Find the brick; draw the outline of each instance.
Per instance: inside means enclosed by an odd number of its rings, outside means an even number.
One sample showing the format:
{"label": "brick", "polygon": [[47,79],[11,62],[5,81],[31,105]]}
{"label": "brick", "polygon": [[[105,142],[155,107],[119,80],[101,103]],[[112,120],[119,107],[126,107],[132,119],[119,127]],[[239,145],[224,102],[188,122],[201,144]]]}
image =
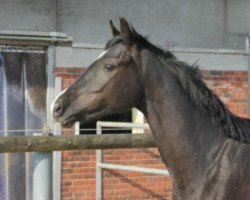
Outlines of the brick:
{"label": "brick", "polygon": [[209,71],[209,75],[212,76],[222,76],[223,74],[223,72],[221,71]]}
{"label": "brick", "polygon": [[235,76],[237,73],[234,71],[225,71],[223,74],[226,76]]}
{"label": "brick", "polygon": [[61,195],[62,199],[64,199],[68,198],[68,199],[73,197],[73,194],[68,192],[64,193],[66,192],[62,192]]}

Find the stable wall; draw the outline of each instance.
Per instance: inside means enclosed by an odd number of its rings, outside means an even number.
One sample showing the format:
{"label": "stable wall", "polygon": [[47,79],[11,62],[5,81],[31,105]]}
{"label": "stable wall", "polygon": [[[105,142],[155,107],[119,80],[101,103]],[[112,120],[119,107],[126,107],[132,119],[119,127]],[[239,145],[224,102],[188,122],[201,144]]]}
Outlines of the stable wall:
{"label": "stable wall", "polygon": [[125,0],[93,0],[89,1],[75,0],[14,0],[8,1],[4,0],[0,0],[0,29],[5,30],[53,31],[59,31],[64,32],[74,37],[74,42],[81,43],[97,43],[104,44],[110,37],[108,22],[109,19],[113,19],[116,25],[118,25],[118,17],[122,16],[127,18],[139,32],[149,36],[154,43],[164,46],[168,43],[182,47],[215,48],[244,49],[244,38],[250,31],[250,1],[246,0],[209,0],[166,0]]}
{"label": "stable wall", "polygon": [[160,45],[166,45],[168,42],[177,46],[186,47],[213,48],[231,48],[242,49],[244,46],[244,36],[238,34],[246,34],[250,32],[250,17],[249,13],[250,7],[250,2],[247,0],[233,1],[235,0],[184,0],[136,0],[138,1],[130,0],[106,0],[105,2],[101,0],[84,1],[78,0],[71,1],[63,0],[57,0],[57,28],[59,31],[66,32],[74,37],[74,42],[95,43],[105,43],[110,37],[108,24],[108,20],[111,19],[118,25],[118,17],[122,16],[131,21],[135,28],[140,33],[149,36],[151,40]]}
{"label": "stable wall", "polygon": [[0,30],[18,30],[23,31],[21,30],[30,31],[56,31],[56,0],[0,0]]}

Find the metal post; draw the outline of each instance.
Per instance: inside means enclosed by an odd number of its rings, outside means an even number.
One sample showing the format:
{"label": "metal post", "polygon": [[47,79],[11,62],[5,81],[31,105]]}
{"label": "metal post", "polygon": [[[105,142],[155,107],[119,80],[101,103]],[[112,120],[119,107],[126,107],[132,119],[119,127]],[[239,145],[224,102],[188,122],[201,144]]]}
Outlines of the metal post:
{"label": "metal post", "polygon": [[245,42],[246,52],[248,60],[247,59],[248,68],[247,66],[248,72],[248,116],[250,116],[250,52],[249,54],[250,50],[250,32],[249,35],[246,37]]}
{"label": "metal post", "polygon": [[[102,150],[96,150],[96,200],[102,200],[102,169],[103,168],[99,167],[99,163],[103,162],[102,161]],[[96,130],[96,134],[99,135],[103,134],[102,133],[102,128],[99,124],[99,122],[97,122]]]}
{"label": "metal post", "polygon": [[[33,200],[52,200],[52,152],[45,153],[35,152],[33,154]],[[51,104],[54,97],[54,92],[55,80],[53,74],[54,67],[55,63],[55,45],[53,44],[48,47],[47,54],[47,79],[48,83],[47,92],[47,98],[46,102],[47,106],[47,122],[46,122],[48,129],[49,130],[54,128],[54,125],[51,118],[50,109],[49,109]]]}
{"label": "metal post", "polygon": [[[56,51],[55,45],[54,43],[49,46],[48,45],[47,54],[47,78],[48,82],[47,93],[47,123],[48,131],[55,128],[54,125],[50,111],[50,106],[52,103],[55,97],[55,78],[53,74],[55,65]],[[53,177],[52,179],[53,173],[53,168],[52,157],[53,155],[51,151],[49,156],[48,154],[47,156],[51,158],[47,161],[49,161],[47,164],[48,169],[47,173],[51,176],[46,179],[44,179],[44,184],[50,185],[49,186],[50,188],[51,189],[46,192],[50,193],[50,199],[52,200],[53,196],[53,190],[55,189],[53,184]],[[56,36],[55,34],[51,34],[51,39],[54,40],[55,40]],[[60,183],[58,183],[58,184],[60,188]]]}
{"label": "metal post", "polygon": [[[60,200],[61,198],[61,162],[62,152],[60,151],[54,151],[53,154],[53,171],[52,169],[53,175],[53,192],[52,190],[53,196],[53,200]],[[54,99],[62,90],[62,78],[56,77],[55,80],[55,87],[54,96],[51,96],[51,99]],[[54,128],[56,131],[55,130],[53,134],[56,135],[61,135],[61,126],[58,124],[54,124]],[[50,105],[47,106],[50,107]]]}
{"label": "metal post", "polygon": [[[38,152],[34,152],[33,154],[33,158],[32,162],[33,166],[33,200],[52,200],[52,169],[51,171],[52,156],[51,152],[45,153]],[[40,133],[36,134],[35,132],[34,136],[42,135]]]}

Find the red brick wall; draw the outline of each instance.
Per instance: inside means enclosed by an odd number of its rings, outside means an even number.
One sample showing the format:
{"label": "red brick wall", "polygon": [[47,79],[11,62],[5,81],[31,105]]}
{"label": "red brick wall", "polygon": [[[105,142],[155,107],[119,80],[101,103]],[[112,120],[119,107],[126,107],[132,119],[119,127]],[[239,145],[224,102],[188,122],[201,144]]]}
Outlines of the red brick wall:
{"label": "red brick wall", "polygon": [[[138,199],[142,200],[146,199],[157,200],[161,199],[170,200],[171,198],[171,178],[162,176],[151,175],[135,172],[129,172],[118,170],[103,170],[103,200],[131,200]],[[62,153],[62,184],[61,188],[62,200],[94,200],[95,198],[96,185],[95,174],[96,170],[95,165],[96,165],[95,158],[96,160],[95,151],[67,151]],[[247,116],[247,71],[203,71],[204,78],[210,88],[221,97],[224,102],[228,105],[233,112],[243,116]],[[107,150],[103,151],[104,158],[104,162],[119,164],[139,166],[150,167],[164,169],[165,167],[160,157],[157,149],[126,149],[122,150]],[[56,68],[55,75],[63,78],[63,86],[64,88],[70,85],[80,74],[83,70],[76,68]],[[73,132],[65,130],[63,134],[73,134]]]}
{"label": "red brick wall", "polygon": [[243,117],[247,117],[248,99],[248,75],[247,71],[203,71],[203,75],[204,79],[207,84],[222,100],[229,108],[232,112],[239,115]]}

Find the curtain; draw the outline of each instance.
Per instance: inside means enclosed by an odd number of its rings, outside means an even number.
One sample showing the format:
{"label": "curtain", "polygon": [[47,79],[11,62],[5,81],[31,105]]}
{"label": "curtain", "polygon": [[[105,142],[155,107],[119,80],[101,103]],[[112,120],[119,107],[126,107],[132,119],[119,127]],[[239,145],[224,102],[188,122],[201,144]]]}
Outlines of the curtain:
{"label": "curtain", "polygon": [[[46,126],[46,93],[47,81],[45,52],[35,52],[37,53],[18,51],[20,52],[10,51],[8,52],[0,52],[0,136],[18,136],[31,135],[36,132],[41,132]],[[6,153],[0,155],[0,200],[32,200],[32,153]]]}

